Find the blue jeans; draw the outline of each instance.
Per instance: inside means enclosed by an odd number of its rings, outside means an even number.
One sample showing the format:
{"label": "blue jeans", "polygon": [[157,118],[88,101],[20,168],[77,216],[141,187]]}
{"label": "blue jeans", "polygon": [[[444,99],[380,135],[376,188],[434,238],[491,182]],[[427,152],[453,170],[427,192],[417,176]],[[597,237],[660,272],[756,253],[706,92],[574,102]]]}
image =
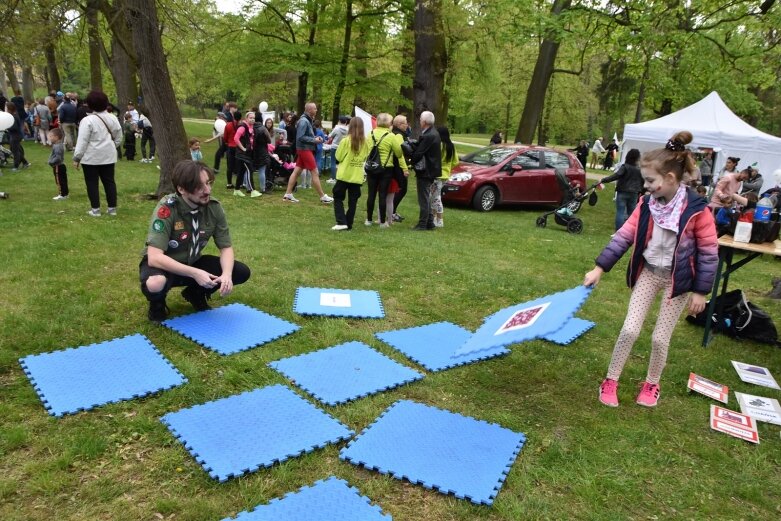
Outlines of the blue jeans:
{"label": "blue jeans", "polygon": [[616,192],[616,205],[615,228],[616,231],[620,229],[634,210],[637,204],[639,198],[639,194],[632,192]]}
{"label": "blue jeans", "polygon": [[257,171],[258,175],[258,185],[256,189],[261,192],[265,192],[266,188],[266,165],[259,167]]}

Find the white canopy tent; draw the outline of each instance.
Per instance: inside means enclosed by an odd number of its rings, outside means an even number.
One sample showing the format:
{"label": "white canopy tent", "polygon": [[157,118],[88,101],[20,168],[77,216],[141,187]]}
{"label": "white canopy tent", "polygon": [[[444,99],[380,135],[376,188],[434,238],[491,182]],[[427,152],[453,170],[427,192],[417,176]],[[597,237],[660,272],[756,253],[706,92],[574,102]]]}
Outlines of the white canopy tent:
{"label": "white canopy tent", "polygon": [[740,158],[739,170],[756,162],[764,181],[763,189],[768,189],[774,185],[772,173],[781,167],[781,138],[757,130],[734,114],[715,91],[698,102],[666,116],[642,123],[625,125],[622,146],[622,161],[629,149],[636,148],[642,152],[664,146],[669,138],[678,131],[687,130],[693,134],[693,141],[689,148],[714,148],[717,153],[714,168],[714,176],[720,171],[728,156]]}

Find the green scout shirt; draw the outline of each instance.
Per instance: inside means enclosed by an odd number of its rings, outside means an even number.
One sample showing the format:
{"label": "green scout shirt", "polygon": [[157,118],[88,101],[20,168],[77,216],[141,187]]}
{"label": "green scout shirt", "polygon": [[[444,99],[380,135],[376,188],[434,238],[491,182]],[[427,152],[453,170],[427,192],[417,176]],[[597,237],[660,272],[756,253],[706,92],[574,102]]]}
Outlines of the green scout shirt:
{"label": "green scout shirt", "polygon": [[[211,199],[207,206],[200,206],[196,209],[198,214],[198,237],[199,247],[197,255],[193,259],[189,259],[192,242],[193,226],[192,208],[177,194],[171,194],[162,198],[156,206],[151,218],[146,242],[146,246],[152,246],[157,248],[173,259],[184,264],[190,264],[200,258],[203,251],[211,236],[219,249],[231,247],[232,243],[224,211],[220,203],[216,199]],[[147,255],[147,247],[144,247],[143,255]]]}

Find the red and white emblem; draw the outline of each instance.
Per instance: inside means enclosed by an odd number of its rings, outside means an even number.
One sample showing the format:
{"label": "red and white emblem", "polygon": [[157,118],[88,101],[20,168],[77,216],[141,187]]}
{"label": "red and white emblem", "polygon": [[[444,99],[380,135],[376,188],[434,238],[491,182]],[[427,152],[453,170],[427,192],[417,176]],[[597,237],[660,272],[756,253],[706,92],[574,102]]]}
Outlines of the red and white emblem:
{"label": "red and white emblem", "polygon": [[511,331],[523,329],[532,326],[542,315],[550,304],[550,302],[548,302],[519,310],[512,314],[508,319],[494,334],[495,335],[503,334]]}

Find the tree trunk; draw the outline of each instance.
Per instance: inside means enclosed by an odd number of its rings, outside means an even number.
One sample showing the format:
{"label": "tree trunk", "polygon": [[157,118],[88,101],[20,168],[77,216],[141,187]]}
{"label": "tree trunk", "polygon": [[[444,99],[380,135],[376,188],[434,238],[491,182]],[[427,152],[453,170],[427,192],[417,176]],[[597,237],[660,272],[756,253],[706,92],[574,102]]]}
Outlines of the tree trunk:
{"label": "tree trunk", "polygon": [[[8,89],[8,83],[6,78],[6,74],[3,61],[0,61],[0,93],[10,97],[10,93]],[[0,107],[0,111],[4,111],[6,107]]]}
{"label": "tree trunk", "polygon": [[[313,52],[315,46],[318,17],[318,4],[317,0],[309,0],[307,3],[309,30],[309,35],[307,49],[304,55],[304,63],[308,64]],[[298,114],[303,114],[307,101],[307,94],[309,74],[308,70],[304,70],[299,73],[298,80],[297,106]]]}
{"label": "tree trunk", "polygon": [[[356,44],[355,49],[355,56],[352,62],[357,79],[355,83],[355,94],[353,102],[353,106],[358,106],[366,110],[370,110],[362,96],[363,87],[368,81],[368,71],[366,59],[367,53],[367,30],[365,24],[358,24],[358,35],[354,40]],[[352,113],[352,106],[349,112]]]}
{"label": "tree trunk", "polygon": [[413,84],[414,118],[410,123],[416,128],[419,124],[418,120],[421,113],[427,110],[433,112],[436,120],[444,124],[447,116],[444,96],[445,76],[447,65],[447,52],[442,19],[442,0],[416,0],[416,7],[414,24],[415,34],[415,72]]}
{"label": "tree trunk", "polygon": [[413,11],[405,12],[405,29],[402,38],[401,74],[402,78],[400,89],[400,98],[405,101],[399,103],[397,110],[397,114],[408,114],[414,106],[414,93],[412,80],[413,80],[415,69],[415,52],[414,25],[415,17]]}
{"label": "tree trunk", "polygon": [[90,86],[92,90],[103,90],[100,49],[101,44],[99,30],[97,0],[88,0],[85,12],[87,24],[90,74]]}
{"label": "tree trunk", "polygon": [[24,66],[22,70],[22,95],[26,101],[32,101],[34,94],[34,81],[33,70],[31,66]]}
{"label": "tree trunk", "polygon": [[3,63],[7,77],[9,81],[11,91],[6,91],[7,97],[10,98],[14,94],[18,92],[21,93],[21,87],[17,76],[15,70],[15,65],[9,58],[4,56],[3,59]]}
{"label": "tree trunk", "polygon": [[133,28],[132,38],[138,62],[147,116],[151,119],[161,165],[159,182],[156,192],[157,197],[174,191],[169,175],[177,162],[190,157],[187,142],[187,136],[170,78],[161,40],[155,0],[127,0],[126,6],[129,20]]}
{"label": "tree trunk", "polygon": [[126,12],[125,0],[115,0],[112,6],[107,2],[101,3],[101,10],[110,27],[111,35],[111,55],[107,60],[107,64],[115,84],[117,99],[120,106],[124,106],[127,102],[139,103],[138,97],[139,93],[137,80],[138,72],[138,67],[132,41],[132,36]]}
{"label": "tree trunk", "polygon": [[[554,67],[560,42],[556,38],[555,33],[548,33],[543,40],[528,89],[523,111],[516,135],[515,142],[531,143],[534,136],[535,129],[540,119],[546,93]],[[555,0],[550,14],[555,18],[571,6],[571,0]]]}
{"label": "tree trunk", "polygon": [[341,57],[339,71],[339,80],[334,95],[332,111],[332,125],[336,126],[338,122],[342,97],[345,89],[351,39],[352,35],[352,28],[355,18],[352,10],[353,4],[353,0],[346,0],[345,28],[344,30],[342,56]]}
{"label": "tree trunk", "polygon": [[49,91],[53,90],[57,91],[61,91],[61,80],[57,65],[55,48],[51,40],[47,40],[44,49],[47,64],[46,69],[48,77],[48,87]]}

